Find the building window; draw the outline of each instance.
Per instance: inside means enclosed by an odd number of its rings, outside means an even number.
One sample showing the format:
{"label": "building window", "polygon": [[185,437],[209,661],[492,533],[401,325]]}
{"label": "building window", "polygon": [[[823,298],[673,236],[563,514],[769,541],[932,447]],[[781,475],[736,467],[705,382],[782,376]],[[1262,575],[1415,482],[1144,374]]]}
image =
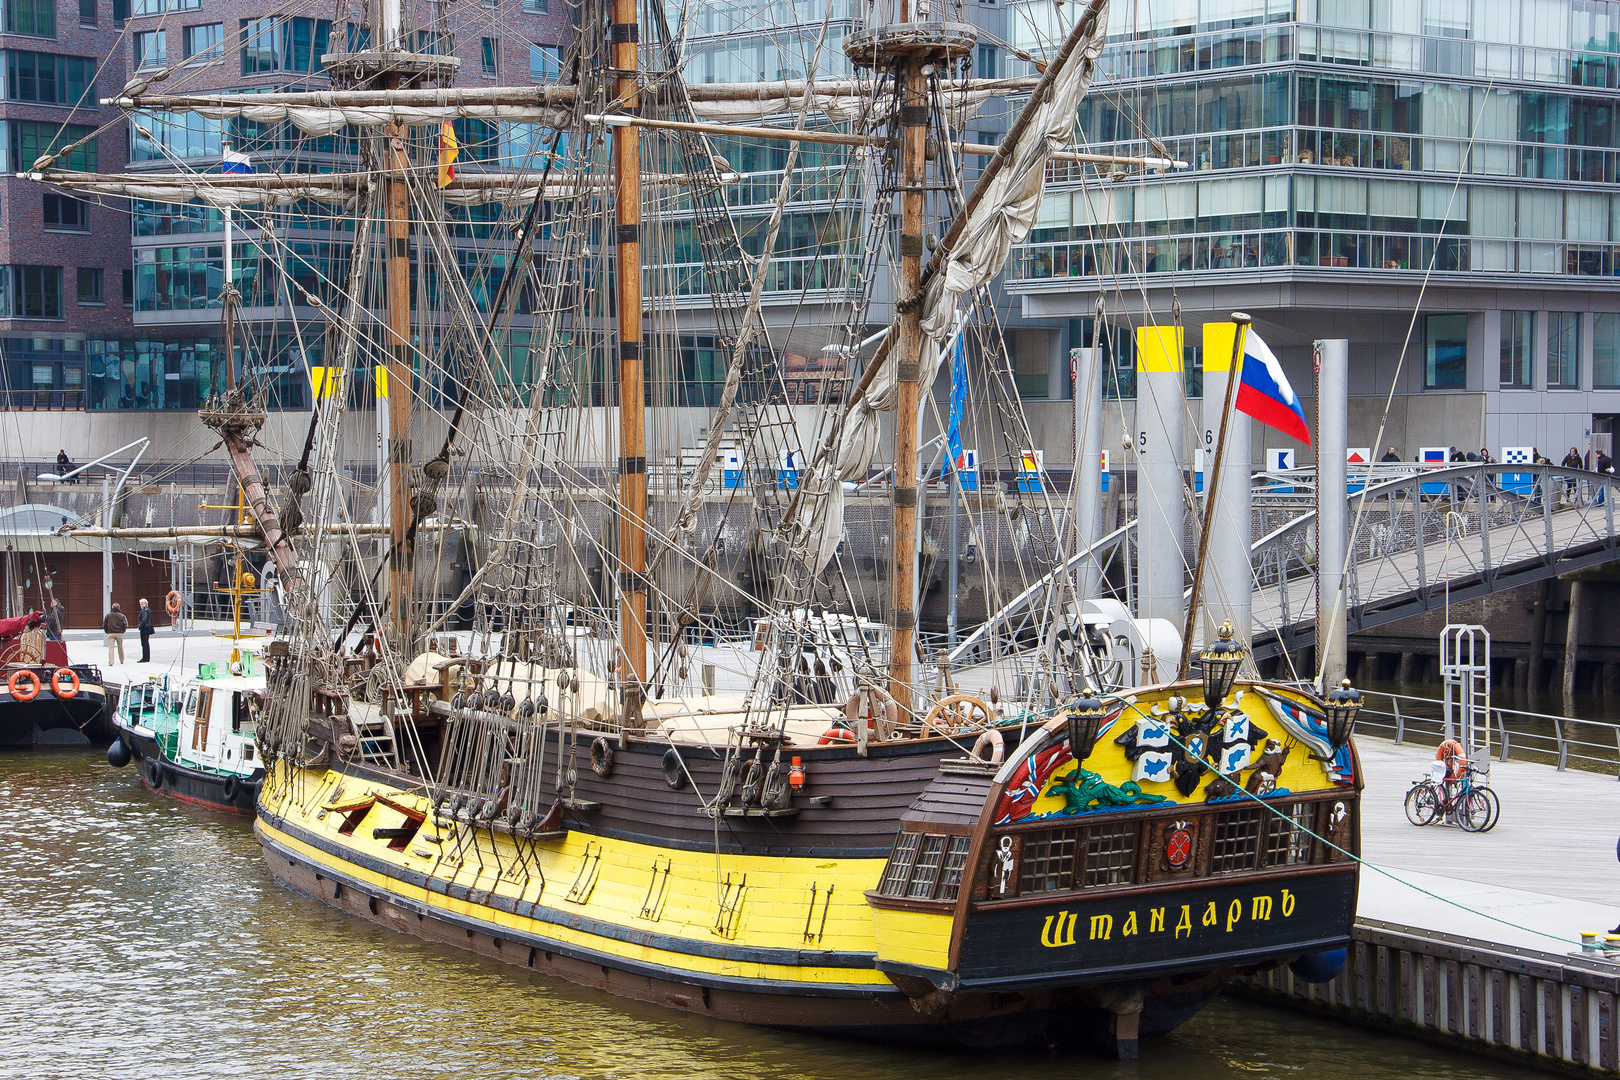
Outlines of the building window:
{"label": "building window", "polygon": [[16,119],[4,121],[9,162],[4,171],[28,171],[42,154],[59,152],[64,147],[84,141],[69,153],[54,162],[52,168],[94,172],[97,168],[97,141],[91,127],[80,125],[61,125]]}
{"label": "building window", "polygon": [[98,63],[95,59],[6,49],[7,100],[63,105],[90,104],[95,95],[94,74]]}
{"label": "building window", "polygon": [[1605,313],[1594,316],[1593,334],[1594,388],[1612,389],[1620,388],[1620,315]]}
{"label": "building window", "polygon": [[193,64],[202,64],[218,62],[224,59],[223,23],[215,23],[185,27],[183,32],[184,48],[184,56],[187,62]]}
{"label": "building window", "polygon": [[1014,331],[1013,371],[1015,387],[1020,397],[1026,399],[1047,399],[1050,394],[1050,352],[1049,331]]}
{"label": "building window", "polygon": [[530,76],[535,82],[555,82],[561,77],[562,47],[558,45],[530,44]]}
{"label": "building window", "polygon": [[1467,315],[1430,315],[1425,318],[1426,347],[1425,352],[1425,389],[1465,388],[1467,368]]}
{"label": "building window", "polygon": [[199,9],[201,5],[201,0],[136,0],[134,13],[137,17],[158,15],[168,12]]}
{"label": "building window", "polygon": [[46,230],[55,231],[88,231],[88,204],[70,196],[54,193],[45,193],[43,197],[43,222]]}
{"label": "building window", "polygon": [[320,56],[327,51],[330,32],[330,21],[276,16],[268,18],[240,21],[240,35],[242,55],[242,74],[249,75],[285,70],[310,74],[322,70]]}
{"label": "building window", "polygon": [[1500,370],[1499,383],[1502,388],[1532,388],[1532,335],[1533,313],[1526,311],[1502,311],[1501,316],[1500,343]]}
{"label": "building window", "polygon": [[485,37],[481,39],[481,57],[483,74],[493,76],[497,74],[497,64],[498,56],[495,38]]}
{"label": "building window", "polygon": [[522,0],[522,10],[531,13],[545,13],[549,11],[548,0]]}
{"label": "building window", "polygon": [[995,46],[987,44],[979,44],[976,62],[978,70],[974,73],[977,77],[989,79],[997,78],[997,51]]}
{"label": "building window", "polygon": [[122,285],[121,289],[123,302],[126,306],[133,307],[135,295],[134,280],[134,272],[132,268],[125,268],[121,271]]}
{"label": "building window", "polygon": [[6,288],[3,311],[7,317],[29,319],[57,319],[62,318],[61,267],[23,266],[5,267],[0,281]]}
{"label": "building window", "polygon": [[137,69],[152,69],[161,68],[167,65],[166,48],[166,30],[135,32],[133,39],[135,65]]}
{"label": "building window", "polygon": [[115,28],[123,28],[129,14],[129,0],[112,0],[112,12]]}
{"label": "building window", "polygon": [[104,304],[104,270],[98,267],[78,267],[77,272],[77,300],[80,305],[89,304],[99,305]]}
{"label": "building window", "polygon": [[1579,389],[1579,314],[1572,312],[1548,312],[1547,317],[1547,388],[1552,389]]}
{"label": "building window", "polygon": [[79,0],[79,21],[82,26],[96,26],[98,21],[97,0]]}
{"label": "building window", "polygon": [[55,38],[55,0],[5,0],[5,32]]}

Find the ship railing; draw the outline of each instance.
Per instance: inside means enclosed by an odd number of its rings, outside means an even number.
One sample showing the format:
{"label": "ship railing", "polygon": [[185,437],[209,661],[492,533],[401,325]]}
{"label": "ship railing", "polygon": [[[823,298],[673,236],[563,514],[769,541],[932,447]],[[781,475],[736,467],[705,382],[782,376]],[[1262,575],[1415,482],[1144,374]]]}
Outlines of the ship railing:
{"label": "ship railing", "polygon": [[[1561,771],[1572,766],[1588,771],[1613,772],[1620,780],[1620,723],[1602,720],[1493,706],[1488,712],[1495,731],[1497,761],[1507,761],[1515,751],[1524,759],[1553,764]],[[1364,690],[1366,702],[1357,720],[1357,731],[1380,734],[1400,745],[1408,741],[1437,744],[1460,726],[1457,716],[1447,725],[1446,704],[1442,700],[1383,691]]]}

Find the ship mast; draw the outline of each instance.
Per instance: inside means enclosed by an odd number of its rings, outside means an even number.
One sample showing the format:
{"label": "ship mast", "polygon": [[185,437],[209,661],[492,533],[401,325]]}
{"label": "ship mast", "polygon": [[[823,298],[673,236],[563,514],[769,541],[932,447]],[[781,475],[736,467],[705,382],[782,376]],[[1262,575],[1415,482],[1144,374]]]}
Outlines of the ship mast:
{"label": "ship mast", "polygon": [[[405,125],[397,120],[385,126],[378,165],[385,179],[382,201],[385,285],[384,355],[376,382],[380,438],[385,430],[384,455],[386,475],[377,477],[386,497],[388,533],[389,607],[393,644],[406,657],[415,653],[412,620],[411,490],[412,452],[412,367],[410,257],[410,164]],[[356,89],[389,93],[414,88],[427,79],[447,87],[460,63],[455,57],[413,52],[406,37],[402,0],[376,0],[372,47],[357,52],[322,56],[323,63],[335,82]]]}
{"label": "ship mast", "polygon": [[[621,647],[626,658],[622,678],[626,722],[639,718],[647,661],[647,608],[646,553],[647,488],[642,345],[641,217],[640,132],[634,125],[612,126],[616,221],[620,436],[618,534],[618,583]],[[638,113],[638,0],[614,0],[608,35],[614,79],[614,98],[626,116]]]}
{"label": "ship mast", "polygon": [[893,71],[899,102],[900,141],[899,182],[901,196],[897,347],[890,357],[896,365],[897,386],[893,521],[893,549],[889,692],[907,715],[913,712],[916,662],[918,523],[918,454],[923,336],[921,321],[921,286],[925,251],[923,228],[927,136],[931,125],[928,79],[943,74],[946,63],[970,51],[977,34],[972,26],[927,18],[928,7],[917,0],[874,0],[868,26],[850,37],[845,50],[855,64]]}

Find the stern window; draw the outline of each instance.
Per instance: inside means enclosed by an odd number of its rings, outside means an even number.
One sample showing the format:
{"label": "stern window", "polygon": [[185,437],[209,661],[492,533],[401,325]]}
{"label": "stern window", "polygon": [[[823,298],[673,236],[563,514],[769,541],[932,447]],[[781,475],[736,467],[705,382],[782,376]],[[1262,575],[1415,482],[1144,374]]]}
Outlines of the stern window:
{"label": "stern window", "polygon": [[1137,824],[1128,821],[1109,824],[1099,824],[1090,827],[1087,841],[1084,886],[1099,885],[1125,884],[1133,882],[1137,837]]}
{"label": "stern window", "polygon": [[918,857],[916,861],[907,893],[908,898],[917,899],[931,899],[942,862],[946,837],[937,835],[929,835],[924,837]]}
{"label": "stern window", "polygon": [[1299,802],[1288,806],[1286,818],[1275,817],[1267,841],[1264,864],[1269,867],[1287,865],[1308,864],[1311,860],[1311,812],[1314,804]]}
{"label": "stern window", "polygon": [[957,898],[972,838],[965,836],[950,836],[941,876],[938,898],[944,900],[953,900]]}
{"label": "stern window", "polygon": [[1256,808],[1223,811],[1216,816],[1211,872],[1216,873],[1255,869],[1259,852],[1263,810]]}
{"label": "stern window", "polygon": [[880,885],[879,892],[884,895],[900,896],[905,894],[920,839],[920,834],[901,832],[898,837]]}
{"label": "stern window", "polygon": [[1061,829],[1027,837],[1024,843],[1021,870],[1020,893],[1071,889],[1073,885],[1073,868],[1079,833],[1079,829]]}

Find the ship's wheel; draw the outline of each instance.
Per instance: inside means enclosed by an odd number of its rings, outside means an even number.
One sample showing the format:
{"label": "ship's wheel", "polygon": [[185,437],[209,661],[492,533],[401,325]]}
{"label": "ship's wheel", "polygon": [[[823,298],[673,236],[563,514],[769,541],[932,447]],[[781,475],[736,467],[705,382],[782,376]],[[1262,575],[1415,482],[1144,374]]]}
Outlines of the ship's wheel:
{"label": "ship's wheel", "polygon": [[972,695],[956,694],[942,699],[926,714],[923,724],[925,730],[932,729],[947,735],[955,735],[989,727],[993,719],[993,712],[986,703]]}

